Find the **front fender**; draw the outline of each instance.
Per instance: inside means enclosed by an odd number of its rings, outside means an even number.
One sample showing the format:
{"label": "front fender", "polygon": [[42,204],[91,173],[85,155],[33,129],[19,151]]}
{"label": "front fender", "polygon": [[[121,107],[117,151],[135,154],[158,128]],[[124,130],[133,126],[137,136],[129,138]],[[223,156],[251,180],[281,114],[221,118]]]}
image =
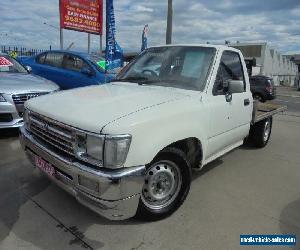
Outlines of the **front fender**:
{"label": "front fender", "polygon": [[208,131],[209,121],[203,105],[199,105],[199,100],[196,101],[190,100],[183,105],[181,102],[165,104],[138,112],[115,121],[103,128],[102,133],[109,134],[132,134],[132,140],[125,164],[125,167],[136,166],[150,163],[157,154],[163,149],[169,145],[180,140],[193,137],[198,139],[201,142],[204,158],[207,146],[207,140],[206,131]]}

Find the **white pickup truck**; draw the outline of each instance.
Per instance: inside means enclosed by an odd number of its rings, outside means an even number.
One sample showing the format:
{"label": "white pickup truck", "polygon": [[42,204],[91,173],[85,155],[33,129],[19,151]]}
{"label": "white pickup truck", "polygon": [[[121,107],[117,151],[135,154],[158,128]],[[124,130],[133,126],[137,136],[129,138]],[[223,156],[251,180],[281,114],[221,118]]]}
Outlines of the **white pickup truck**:
{"label": "white pickup truck", "polygon": [[286,108],[267,104],[256,107],[252,99],[246,67],[241,51],[225,46],[203,45],[173,45],[148,48],[123,69],[114,82],[100,86],[94,86],[65,91],[36,98],[27,102],[24,116],[25,124],[20,131],[21,142],[30,160],[52,180],[75,197],[81,203],[103,216],[112,220],[121,220],[137,215],[144,219],[158,219],[168,216],[180,206],[187,196],[190,188],[192,170],[201,168],[210,162],[242,144],[247,138],[254,146],[261,147],[266,145],[270,137],[272,125],[272,115]]}

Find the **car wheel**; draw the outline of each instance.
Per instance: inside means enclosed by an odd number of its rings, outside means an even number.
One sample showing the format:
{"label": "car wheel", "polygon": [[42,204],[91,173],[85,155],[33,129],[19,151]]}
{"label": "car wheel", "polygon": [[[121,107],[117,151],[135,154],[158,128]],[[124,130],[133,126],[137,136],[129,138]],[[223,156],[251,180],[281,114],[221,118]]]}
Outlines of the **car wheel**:
{"label": "car wheel", "polygon": [[262,95],[255,93],[253,96],[254,99],[260,101],[261,102],[265,102],[265,100],[262,96]]}
{"label": "car wheel", "polygon": [[251,127],[249,137],[250,142],[256,147],[259,148],[265,147],[267,144],[270,138],[272,129],[272,117],[270,117],[257,123]]}
{"label": "car wheel", "polygon": [[156,220],[164,218],[168,216],[178,209],[188,195],[191,181],[191,168],[183,151],[175,148],[166,148],[165,150],[161,151],[149,165],[145,175],[145,180],[141,196],[137,213],[137,218],[144,220]]}

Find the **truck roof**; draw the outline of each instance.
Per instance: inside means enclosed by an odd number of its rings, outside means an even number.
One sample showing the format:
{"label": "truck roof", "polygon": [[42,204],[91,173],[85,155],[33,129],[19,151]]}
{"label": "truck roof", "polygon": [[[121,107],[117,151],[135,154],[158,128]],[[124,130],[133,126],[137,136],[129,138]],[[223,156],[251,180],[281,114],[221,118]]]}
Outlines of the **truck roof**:
{"label": "truck roof", "polygon": [[206,44],[168,44],[170,45],[165,45],[151,46],[151,48],[166,47],[175,47],[179,46],[184,47],[201,47],[214,48],[222,50],[230,50],[239,52],[239,50],[235,48],[226,45],[222,45]]}

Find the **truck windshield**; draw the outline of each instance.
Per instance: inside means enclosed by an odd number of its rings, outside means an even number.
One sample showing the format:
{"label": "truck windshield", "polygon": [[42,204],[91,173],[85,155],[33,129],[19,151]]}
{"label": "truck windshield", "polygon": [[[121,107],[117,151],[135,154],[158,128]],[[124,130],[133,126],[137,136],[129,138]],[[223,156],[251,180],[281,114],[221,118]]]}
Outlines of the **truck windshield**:
{"label": "truck windshield", "polygon": [[134,61],[122,70],[115,81],[123,81],[136,82],[140,84],[147,84],[178,88],[201,91],[204,89],[206,80],[215,52],[215,48],[201,47],[176,46],[172,47],[162,47],[150,48],[145,51]]}

